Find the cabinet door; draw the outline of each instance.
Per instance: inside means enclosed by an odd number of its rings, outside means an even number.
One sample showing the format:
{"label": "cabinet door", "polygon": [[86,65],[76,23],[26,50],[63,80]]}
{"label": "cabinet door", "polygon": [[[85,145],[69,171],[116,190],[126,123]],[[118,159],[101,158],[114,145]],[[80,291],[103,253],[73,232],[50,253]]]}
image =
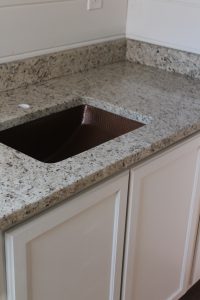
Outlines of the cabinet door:
{"label": "cabinet door", "polygon": [[200,280],[200,222],[199,225],[198,232],[197,236],[195,252],[193,267],[191,279],[191,285],[193,285],[198,281]]}
{"label": "cabinet door", "polygon": [[56,208],[52,209],[44,214],[18,227],[7,232],[5,236],[6,250],[7,286],[8,300],[103,300],[120,300],[120,295],[121,275],[127,199],[128,172],[121,175],[102,184],[75,198]]}
{"label": "cabinet door", "polygon": [[200,139],[195,139],[177,146],[155,158],[132,170],[131,177],[131,185],[126,243],[123,289],[122,300],[167,300],[178,299],[188,289],[192,262],[198,218],[199,206],[199,161],[200,157],[198,147]]}

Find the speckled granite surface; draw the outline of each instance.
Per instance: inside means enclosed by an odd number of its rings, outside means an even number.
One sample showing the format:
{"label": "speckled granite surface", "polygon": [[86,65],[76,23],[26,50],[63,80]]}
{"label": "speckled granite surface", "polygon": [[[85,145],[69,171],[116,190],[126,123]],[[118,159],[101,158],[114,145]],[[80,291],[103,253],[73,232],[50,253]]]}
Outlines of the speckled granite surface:
{"label": "speckled granite surface", "polygon": [[[121,62],[94,69],[84,73],[79,73],[28,87],[0,93],[0,129],[6,128],[70,106],[85,102],[134,118],[145,121],[147,125],[129,133],[61,162],[53,164],[42,163],[12,149],[0,144],[0,229],[4,230],[15,224],[28,218],[92,185],[97,182],[129,167],[156,152],[164,149],[168,146],[200,130],[200,81],[186,78],[182,76],[152,68],[127,62]],[[18,103],[30,103],[30,109],[24,110],[18,107]]]}
{"label": "speckled granite surface", "polygon": [[14,89],[21,87],[25,87],[30,84],[37,83],[79,72],[83,72],[93,68],[117,62],[125,61],[126,57],[129,61],[146,65],[158,67],[158,68],[187,75],[193,78],[200,78],[200,55],[190,53],[163,47],[147,43],[134,40],[127,40],[124,38],[100,43],[87,46],[35,57],[9,63],[0,64],[0,91],[4,91]]}
{"label": "speckled granite surface", "polygon": [[25,86],[28,84],[36,83],[65,75],[87,70],[89,69],[107,64],[121,61],[125,59],[126,51],[126,39],[118,39],[116,40],[110,41],[73,49],[40,56],[9,63],[0,64],[0,91],[12,89]]}
{"label": "speckled granite surface", "polygon": [[167,71],[174,72],[187,75],[193,78],[200,78],[200,55],[192,53],[182,51],[160,46],[148,43],[129,39],[127,42],[127,52],[126,56],[129,61],[159,68]]}

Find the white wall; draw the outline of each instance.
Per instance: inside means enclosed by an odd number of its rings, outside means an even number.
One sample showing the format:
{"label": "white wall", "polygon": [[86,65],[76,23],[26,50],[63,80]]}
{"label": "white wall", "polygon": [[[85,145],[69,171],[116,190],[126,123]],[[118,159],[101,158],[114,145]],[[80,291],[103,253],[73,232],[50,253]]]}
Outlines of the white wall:
{"label": "white wall", "polygon": [[200,0],[129,0],[127,26],[127,37],[152,43],[192,52],[196,53],[200,53]]}
{"label": "white wall", "polygon": [[66,0],[62,1],[54,0],[40,0],[29,0],[0,0],[0,62],[9,61],[17,59],[65,49],[78,43],[84,44],[96,40],[113,39],[111,38],[125,35],[127,5],[126,0],[103,0],[103,9],[91,11],[87,11],[87,0]]}

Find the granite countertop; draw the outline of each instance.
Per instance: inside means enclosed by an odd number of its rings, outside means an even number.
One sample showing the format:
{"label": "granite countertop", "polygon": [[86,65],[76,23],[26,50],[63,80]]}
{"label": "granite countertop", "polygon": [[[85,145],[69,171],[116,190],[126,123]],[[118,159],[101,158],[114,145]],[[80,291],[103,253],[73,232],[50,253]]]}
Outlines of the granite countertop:
{"label": "granite countertop", "polygon": [[[121,62],[94,69],[83,73],[79,73],[22,88],[0,93],[0,130],[49,114],[77,104],[86,103],[115,112],[133,119],[143,121],[146,125],[138,129],[73,157],[57,163],[51,164],[42,163],[0,143],[0,229],[4,230],[52,206],[94,184],[105,178],[125,169],[158,151],[162,150],[176,142],[200,130],[200,81],[160,70],[127,62]],[[26,103],[30,105],[30,109],[23,109],[17,106],[21,103]]]}

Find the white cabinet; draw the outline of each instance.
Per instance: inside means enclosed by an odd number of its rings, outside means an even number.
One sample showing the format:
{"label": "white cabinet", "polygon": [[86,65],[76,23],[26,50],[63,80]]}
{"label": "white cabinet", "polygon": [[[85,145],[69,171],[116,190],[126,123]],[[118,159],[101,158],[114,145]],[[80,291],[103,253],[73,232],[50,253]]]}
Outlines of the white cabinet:
{"label": "white cabinet", "polygon": [[199,151],[200,139],[196,137],[169,150],[149,161],[131,170],[130,185],[131,183],[128,213],[126,244],[122,300],[173,300],[177,299],[188,289],[192,265],[195,241],[199,215],[200,185],[199,177],[200,161],[200,155]]}
{"label": "white cabinet", "polygon": [[54,209],[50,210],[44,214],[7,232],[5,236],[7,275],[7,286],[8,300],[105,300],[120,300],[121,275],[126,212],[128,177],[128,171],[117,177],[97,186]]}
{"label": "white cabinet", "polygon": [[[134,300],[177,300],[186,292],[188,288],[200,278],[200,236],[196,239],[199,219],[200,199],[200,137],[197,136],[162,153],[132,169],[130,179],[128,171],[116,177],[98,185],[37,217],[6,232],[5,239],[7,290],[7,300]],[[127,212],[127,195],[129,181],[129,199]],[[196,243],[196,253],[194,257]]]}
{"label": "white cabinet", "polygon": [[197,234],[196,245],[194,259],[193,268],[191,278],[191,285],[193,285],[198,281],[200,280],[200,222],[199,224],[198,232]]}

